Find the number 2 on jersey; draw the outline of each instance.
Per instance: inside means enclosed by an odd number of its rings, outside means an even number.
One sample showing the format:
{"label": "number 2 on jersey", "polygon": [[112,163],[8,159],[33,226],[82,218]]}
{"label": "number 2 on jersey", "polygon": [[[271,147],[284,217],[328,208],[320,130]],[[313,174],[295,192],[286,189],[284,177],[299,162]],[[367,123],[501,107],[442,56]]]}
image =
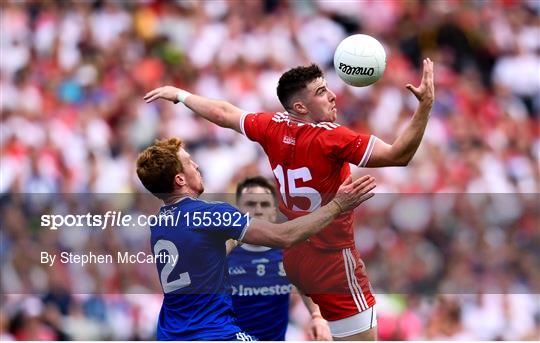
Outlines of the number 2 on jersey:
{"label": "number 2 on jersey", "polygon": [[[177,258],[175,262],[171,262],[164,265],[163,269],[161,270],[160,277],[161,282],[164,293],[169,293],[188,286],[191,284],[191,280],[189,274],[186,272],[180,274],[178,279],[169,282],[168,279],[169,276],[173,270],[178,260]],[[161,239],[155,243],[154,248],[154,255],[157,255],[163,250],[167,251],[168,254],[174,256],[178,256],[178,250],[174,243],[168,240]]]}
{"label": "number 2 on jersey", "polygon": [[[287,170],[288,190],[287,194],[285,187],[286,182],[284,170],[282,166],[278,165],[273,171],[279,183],[279,190],[285,205],[288,206],[287,195],[288,195],[292,198],[307,198],[309,201],[309,207],[306,211],[312,212],[321,206],[321,197],[318,191],[310,187],[296,187],[296,180],[300,179],[304,182],[312,180],[311,172],[307,167],[303,167],[295,169],[291,169]],[[293,204],[292,210],[297,211],[305,211],[305,209],[301,209]]]}

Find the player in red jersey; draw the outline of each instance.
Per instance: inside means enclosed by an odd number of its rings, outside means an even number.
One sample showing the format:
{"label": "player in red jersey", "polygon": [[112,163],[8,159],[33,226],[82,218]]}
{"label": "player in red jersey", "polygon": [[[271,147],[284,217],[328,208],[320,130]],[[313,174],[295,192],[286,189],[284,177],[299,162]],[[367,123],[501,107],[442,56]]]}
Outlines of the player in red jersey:
{"label": "player in red jersey", "polygon": [[[407,126],[391,145],[371,135],[359,134],[333,122],[337,119],[336,96],[328,87],[321,71],[317,65],[293,68],[282,75],[277,86],[278,97],[287,112],[282,113],[251,113],[244,111],[225,101],[208,99],[171,86],[160,87],[147,93],[144,98],[148,103],[160,98],[175,102],[181,102],[198,114],[217,125],[236,130],[262,146],[268,157],[282,196],[279,209],[290,219],[301,216],[325,204],[333,197],[339,186],[350,174],[349,163],[362,167],[406,166],[414,155],[422,139],[434,99],[433,64],[430,59],[424,59],[421,83],[417,88],[410,84],[405,85],[419,101],[416,110]],[[307,241],[285,250],[284,261],[288,278],[319,305],[322,315],[328,322],[334,338],[344,340],[373,340],[377,338],[375,304],[364,265],[355,246],[351,212],[339,217],[321,232]]]}

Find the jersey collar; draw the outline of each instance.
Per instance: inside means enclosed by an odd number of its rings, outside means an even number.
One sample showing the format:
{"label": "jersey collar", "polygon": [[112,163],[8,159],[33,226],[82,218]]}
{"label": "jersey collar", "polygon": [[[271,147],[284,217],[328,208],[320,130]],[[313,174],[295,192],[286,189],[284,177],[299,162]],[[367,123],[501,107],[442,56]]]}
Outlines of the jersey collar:
{"label": "jersey collar", "polygon": [[245,243],[241,245],[238,247],[248,251],[255,252],[263,252],[273,249],[269,247],[254,245]]}

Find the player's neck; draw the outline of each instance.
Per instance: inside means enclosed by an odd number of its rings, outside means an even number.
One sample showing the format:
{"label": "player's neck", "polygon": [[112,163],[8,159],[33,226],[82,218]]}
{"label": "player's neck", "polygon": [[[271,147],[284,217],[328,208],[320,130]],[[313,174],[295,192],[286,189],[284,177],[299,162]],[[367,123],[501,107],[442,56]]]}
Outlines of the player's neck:
{"label": "player's neck", "polygon": [[198,198],[202,193],[202,191],[199,193],[190,187],[186,187],[184,186],[179,188],[175,188],[175,189],[171,195],[163,200],[165,204],[166,205],[170,205],[175,203],[186,197]]}
{"label": "player's neck", "polygon": [[297,123],[307,123],[305,124],[312,123],[316,123],[310,116],[306,115],[299,115],[292,111],[291,110],[288,114],[290,120]]}
{"label": "player's neck", "polygon": [[194,195],[189,194],[185,193],[187,194],[182,194],[172,195],[169,197],[163,200],[164,204],[167,205],[171,205],[179,202],[183,199],[187,197],[191,197]]}

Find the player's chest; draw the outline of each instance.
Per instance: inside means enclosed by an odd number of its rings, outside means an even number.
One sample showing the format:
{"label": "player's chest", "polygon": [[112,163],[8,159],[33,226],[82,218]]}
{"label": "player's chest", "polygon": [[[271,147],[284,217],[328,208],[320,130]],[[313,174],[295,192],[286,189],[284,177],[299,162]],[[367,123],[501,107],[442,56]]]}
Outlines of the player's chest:
{"label": "player's chest", "polygon": [[261,256],[250,255],[246,256],[231,256],[228,260],[228,267],[229,275],[232,281],[238,281],[244,283],[255,284],[259,284],[271,282],[278,284],[282,284],[289,283],[286,276],[281,255],[273,255]]}

